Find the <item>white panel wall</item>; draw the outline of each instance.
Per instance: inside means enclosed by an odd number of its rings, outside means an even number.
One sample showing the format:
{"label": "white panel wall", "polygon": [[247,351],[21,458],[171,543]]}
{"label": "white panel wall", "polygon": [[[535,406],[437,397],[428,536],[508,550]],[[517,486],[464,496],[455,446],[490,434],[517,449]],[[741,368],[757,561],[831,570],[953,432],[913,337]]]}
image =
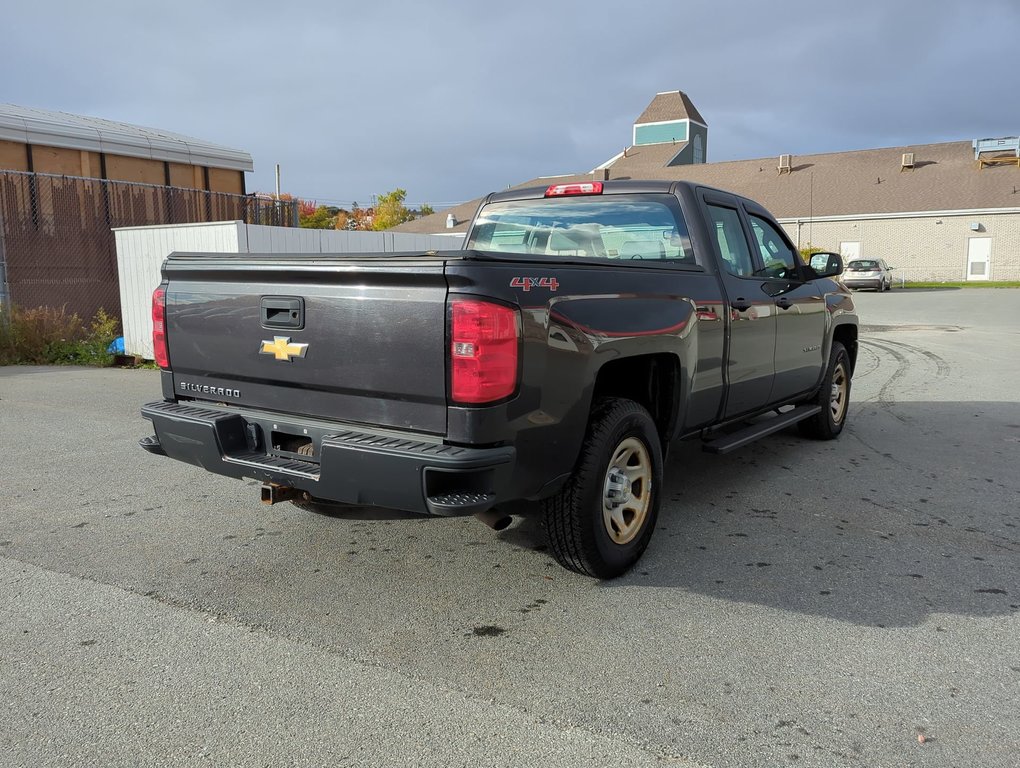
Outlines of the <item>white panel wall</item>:
{"label": "white panel wall", "polygon": [[125,352],[151,360],[154,356],[152,343],[151,294],[161,281],[161,266],[168,255],[175,251],[218,252],[238,252],[239,229],[244,226],[238,222],[124,228],[115,230]]}
{"label": "white panel wall", "polygon": [[319,230],[250,225],[239,222],[120,228],[115,231],[125,347],[126,353],[152,360],[151,294],[161,281],[161,267],[167,256],[176,251],[220,253],[356,253],[444,250],[458,250],[462,245],[463,235],[424,235],[405,233]]}

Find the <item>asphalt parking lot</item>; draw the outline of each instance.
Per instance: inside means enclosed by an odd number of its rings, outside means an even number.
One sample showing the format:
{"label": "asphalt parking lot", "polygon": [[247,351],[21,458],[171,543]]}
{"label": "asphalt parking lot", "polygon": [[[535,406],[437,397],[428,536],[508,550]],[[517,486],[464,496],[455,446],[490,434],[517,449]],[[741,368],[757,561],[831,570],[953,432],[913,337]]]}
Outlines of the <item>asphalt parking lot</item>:
{"label": "asphalt parking lot", "polygon": [[787,432],[722,458],[683,443],[668,460],[667,499],[652,546],[632,574],[603,584],[562,570],[547,553],[540,526],[527,518],[496,534],[473,519],[409,518],[381,513],[329,516],[258,504],[258,488],[145,454],[135,444],[150,432],[138,406],[160,396],[156,371],[0,367],[0,752],[2,765],[326,765],[1016,766],[1020,759],[1020,291],[1016,290],[946,290],[857,295],[864,330],[848,429],[836,443],[813,443]]}

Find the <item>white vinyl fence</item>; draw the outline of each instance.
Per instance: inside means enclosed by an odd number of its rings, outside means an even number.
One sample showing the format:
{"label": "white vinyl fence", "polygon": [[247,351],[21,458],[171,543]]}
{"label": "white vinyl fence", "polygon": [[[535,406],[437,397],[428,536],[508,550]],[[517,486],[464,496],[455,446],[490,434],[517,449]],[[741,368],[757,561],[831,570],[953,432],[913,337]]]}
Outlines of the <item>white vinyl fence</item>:
{"label": "white vinyl fence", "polygon": [[125,353],[153,360],[151,308],[151,294],[161,281],[161,266],[169,254],[177,251],[231,253],[327,253],[456,250],[462,246],[463,235],[423,235],[404,233],[320,230],[251,225],[236,221],[226,222],[120,228],[115,231]]}

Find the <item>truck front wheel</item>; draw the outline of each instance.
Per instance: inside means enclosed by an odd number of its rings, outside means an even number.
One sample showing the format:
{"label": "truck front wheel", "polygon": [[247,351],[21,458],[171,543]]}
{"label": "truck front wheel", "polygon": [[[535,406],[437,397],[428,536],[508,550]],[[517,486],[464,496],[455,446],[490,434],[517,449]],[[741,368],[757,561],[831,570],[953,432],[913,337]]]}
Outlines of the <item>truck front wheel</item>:
{"label": "truck front wheel", "polygon": [[851,386],[851,369],[849,356],[843,344],[833,340],[828,366],[820,389],[814,401],[823,408],[820,413],[799,423],[800,430],[805,436],[825,440],[836,438],[843,429],[848,411]]}
{"label": "truck front wheel", "polygon": [[562,490],[544,502],[544,520],[551,550],[561,565],[576,572],[603,579],[616,577],[627,571],[639,558],[647,546],[653,532],[660,502],[662,477],[662,452],[655,424],[646,409],[634,401],[618,398],[604,398],[595,403],[575,471]]}

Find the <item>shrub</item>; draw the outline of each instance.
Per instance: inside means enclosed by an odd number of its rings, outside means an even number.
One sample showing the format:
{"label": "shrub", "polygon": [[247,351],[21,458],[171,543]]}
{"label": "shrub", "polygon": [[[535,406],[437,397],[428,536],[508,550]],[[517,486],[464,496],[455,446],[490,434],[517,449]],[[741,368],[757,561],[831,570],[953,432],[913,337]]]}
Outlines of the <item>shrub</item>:
{"label": "shrub", "polygon": [[10,306],[0,309],[0,364],[71,364],[105,366],[112,362],[112,356],[105,351],[117,334],[119,321],[101,309],[87,327],[76,314],[68,314],[64,308],[59,309],[46,307],[27,309]]}
{"label": "shrub", "polygon": [[809,263],[812,255],[816,253],[827,252],[825,249],[813,246],[810,242],[799,249],[801,256],[805,263]]}

